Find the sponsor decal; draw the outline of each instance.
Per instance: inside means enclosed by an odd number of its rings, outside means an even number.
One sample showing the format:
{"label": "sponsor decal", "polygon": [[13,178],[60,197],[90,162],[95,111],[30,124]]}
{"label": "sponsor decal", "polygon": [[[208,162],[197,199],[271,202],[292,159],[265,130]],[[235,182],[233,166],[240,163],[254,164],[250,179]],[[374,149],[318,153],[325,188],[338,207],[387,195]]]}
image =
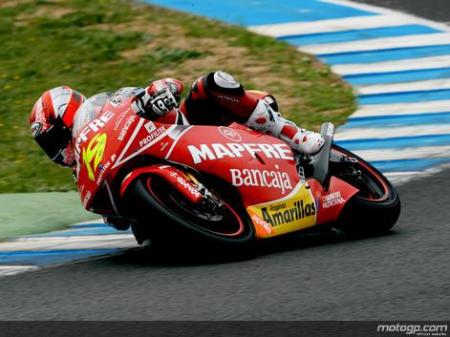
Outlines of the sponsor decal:
{"label": "sponsor decal", "polygon": [[38,122],[34,122],[33,124],[32,122],[31,128],[32,132],[32,136],[35,137],[41,132],[42,128],[42,123]]}
{"label": "sponsor decal", "polygon": [[322,207],[325,208],[329,208],[338,205],[342,204],[345,202],[341,195],[342,194],[338,191],[322,197]]}
{"label": "sponsor decal", "polygon": [[241,101],[237,98],[232,96],[222,95],[218,95],[217,98],[223,100],[224,100],[235,103],[239,103]]}
{"label": "sponsor decal", "polygon": [[124,118],[128,115],[129,109],[126,110],[122,112],[115,118],[114,127],[113,129],[116,130],[118,130],[121,125],[122,125]]}
{"label": "sponsor decal", "polygon": [[104,174],[106,171],[111,165],[111,161],[109,161],[104,165],[101,164],[99,165],[100,171],[97,178],[96,183],[98,185],[100,185],[103,179]]}
{"label": "sponsor decal", "polygon": [[83,162],[87,170],[89,180],[94,181],[95,179],[94,174],[98,167],[103,157],[106,144],[107,140],[107,136],[105,133],[101,133],[94,136],[89,143],[84,149],[83,147],[83,152],[82,159],[83,157]]}
{"label": "sponsor decal", "polygon": [[262,187],[275,188],[280,189],[282,194],[286,194],[286,190],[292,190],[293,188],[289,175],[285,172],[271,171],[266,170],[250,169],[230,169],[232,184],[237,187],[244,186],[257,186]]}
{"label": "sponsor decal", "polygon": [[89,123],[80,133],[80,134],[76,141],[76,154],[81,152],[80,151],[80,145],[88,139],[88,134],[92,132],[97,132],[106,125],[106,123],[114,116],[114,112],[108,111],[103,114],[103,115]]}
{"label": "sponsor decal", "polygon": [[260,153],[269,158],[293,160],[291,148],[286,144],[273,144],[237,143],[215,143],[211,144],[189,145],[187,147],[195,164],[197,164],[207,160],[215,160],[227,157],[232,158],[239,158],[243,157],[243,154],[248,154],[255,158],[256,153]]}
{"label": "sponsor decal", "polygon": [[92,196],[92,194],[89,190],[85,195],[82,202],[83,205],[86,209],[86,207],[90,200]]}
{"label": "sponsor decal", "polygon": [[148,133],[151,133],[157,129],[155,125],[152,121],[150,121],[145,124],[144,125],[144,126]]}
{"label": "sponsor decal", "polygon": [[144,138],[139,141],[139,146],[142,147],[146,146],[148,144],[155,139],[163,134],[166,130],[167,129],[163,126],[150,133]]}
{"label": "sponsor decal", "polygon": [[317,210],[316,205],[310,189],[306,188],[305,184],[298,183],[289,195],[281,199],[270,202],[260,204],[247,207],[247,211],[254,222],[257,222],[253,217],[254,214],[270,226],[273,232],[268,233],[260,232],[256,234],[260,237],[269,237],[291,232],[313,226],[316,224]]}
{"label": "sponsor decal", "polygon": [[197,198],[200,198],[201,196],[200,192],[199,192],[188,182],[183,177],[179,176],[177,176],[177,182],[185,189],[191,194]]}
{"label": "sponsor decal", "polygon": [[285,210],[280,210],[274,204],[275,208],[272,208],[272,206],[266,207],[261,207],[262,216],[263,220],[270,224],[273,227],[279,226],[303,219],[307,217],[316,216],[316,210],[314,202],[304,203],[303,200],[293,202],[293,207],[286,208]]}
{"label": "sponsor decal", "polygon": [[[191,194],[196,198],[200,198],[202,195],[187,179],[185,176],[181,175],[176,171],[174,170],[170,170],[169,175],[177,180],[175,181],[179,184]],[[165,169],[169,167],[170,166],[165,165],[158,167],[161,169]]]}
{"label": "sponsor decal", "polygon": [[268,234],[270,234],[272,233],[272,229],[270,225],[262,219],[255,214],[254,213],[251,217],[252,221],[257,224],[261,226]]}
{"label": "sponsor decal", "polygon": [[161,152],[164,151],[169,144],[168,142],[163,142],[165,143],[161,143],[161,147],[160,150]]}
{"label": "sponsor decal", "polygon": [[226,138],[232,141],[239,142],[241,142],[242,138],[240,134],[235,130],[231,128],[223,126],[220,126],[218,129],[221,135]]}
{"label": "sponsor decal", "polygon": [[133,122],[135,121],[137,117],[134,115],[130,115],[126,121],[122,129],[121,130],[117,139],[120,141],[122,141],[125,137],[125,136]]}

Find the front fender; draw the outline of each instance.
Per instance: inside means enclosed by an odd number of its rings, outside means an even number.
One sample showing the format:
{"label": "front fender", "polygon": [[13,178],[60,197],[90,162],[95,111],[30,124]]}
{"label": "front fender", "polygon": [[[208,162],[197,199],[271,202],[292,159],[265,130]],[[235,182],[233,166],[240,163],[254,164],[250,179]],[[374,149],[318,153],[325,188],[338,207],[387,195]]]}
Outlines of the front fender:
{"label": "front fender", "polygon": [[152,165],[147,167],[136,168],[126,175],[121,184],[120,191],[121,198],[123,197],[126,191],[135,180],[143,176],[153,175],[162,178],[172,186],[192,203],[198,203],[204,200],[203,194],[200,193],[196,187],[186,175],[184,172],[179,169],[169,165]]}

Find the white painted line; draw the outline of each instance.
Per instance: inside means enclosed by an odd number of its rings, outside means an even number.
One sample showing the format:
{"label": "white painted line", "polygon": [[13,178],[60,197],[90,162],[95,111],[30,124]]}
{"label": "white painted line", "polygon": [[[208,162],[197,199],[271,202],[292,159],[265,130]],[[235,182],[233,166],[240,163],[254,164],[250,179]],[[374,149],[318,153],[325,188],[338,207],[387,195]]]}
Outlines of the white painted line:
{"label": "white painted line", "polygon": [[38,251],[55,250],[90,249],[124,249],[137,247],[136,240],[132,234],[113,234],[115,235],[81,236],[53,237],[23,237],[13,241],[8,241],[0,243],[0,251],[21,251],[40,250]]}
{"label": "white painted line", "polygon": [[[101,224],[99,225],[105,224],[103,218],[98,218],[88,221],[84,221],[71,224],[71,226],[77,225],[92,224]],[[93,217],[95,216],[94,214]]]}
{"label": "white painted line", "polygon": [[372,16],[352,17],[337,19],[322,20],[311,22],[299,22],[264,25],[254,26],[250,27],[250,30],[256,33],[276,37],[295,35],[302,35],[319,33],[338,32],[342,31],[378,28],[403,25],[417,23],[416,19],[411,17],[400,15],[394,15],[380,15]]}
{"label": "white painted line", "polygon": [[313,45],[301,47],[297,48],[301,51],[313,54],[320,54],[324,55],[337,53],[354,52],[371,51],[396,48],[418,47],[423,46],[433,46],[450,44],[450,33],[437,33],[435,34],[426,34],[403,36],[399,37],[381,38],[367,40],[338,43]]}
{"label": "white painted line", "polygon": [[418,17],[410,14],[402,13],[398,11],[390,9],[366,4],[358,3],[346,0],[318,0],[322,2],[336,4],[346,6],[353,8],[384,15],[399,15],[406,16],[412,18],[417,21],[417,23],[423,24],[444,31],[450,32],[450,27],[445,24]]}
{"label": "white painted line", "polygon": [[370,85],[358,86],[355,87],[355,92],[360,95],[382,94],[389,93],[399,93],[419,91],[428,91],[435,90],[450,89],[450,79],[443,78],[445,79],[430,80],[410,82],[383,84]]}
{"label": "white painted line", "polygon": [[441,146],[429,147],[423,146],[425,147],[412,148],[390,149],[377,149],[354,151],[354,153],[368,161],[393,160],[415,159],[434,158],[450,158],[450,146]]}
{"label": "white painted line", "polygon": [[375,128],[365,128],[338,130],[335,139],[338,140],[371,139],[373,138],[378,139],[408,136],[434,135],[443,134],[450,134],[450,125],[429,125],[425,126],[417,126],[397,127]]}
{"label": "white painted line", "polygon": [[415,103],[382,104],[368,105],[360,106],[356,112],[349,117],[362,117],[392,115],[426,114],[431,113],[450,112],[450,100],[443,100],[439,101],[434,101]]}
{"label": "white painted line", "polygon": [[363,64],[349,64],[332,66],[333,71],[343,76],[349,75],[366,74],[373,74],[402,71],[419,70],[442,68],[450,68],[450,55],[443,56],[412,59],[407,59],[399,61],[394,61]]}
{"label": "white painted line", "polygon": [[40,269],[38,266],[26,265],[0,265],[0,277],[10,276],[26,272],[39,270]]}

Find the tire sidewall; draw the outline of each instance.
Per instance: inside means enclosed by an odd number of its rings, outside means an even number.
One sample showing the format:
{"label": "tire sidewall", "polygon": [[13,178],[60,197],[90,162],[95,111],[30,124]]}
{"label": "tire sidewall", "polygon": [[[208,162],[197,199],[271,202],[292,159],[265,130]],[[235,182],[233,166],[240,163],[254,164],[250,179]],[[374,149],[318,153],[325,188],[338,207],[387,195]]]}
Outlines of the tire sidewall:
{"label": "tire sidewall", "polygon": [[138,214],[136,214],[139,220],[140,226],[146,226],[153,237],[160,236],[164,241],[168,240],[175,241],[181,240],[208,243],[219,243],[230,245],[242,245],[251,241],[254,237],[254,228],[248,217],[241,211],[234,209],[243,223],[245,227],[243,235],[236,237],[229,237],[223,236],[199,229],[194,223],[170,211],[159,202],[149,193],[146,182],[149,176],[138,178],[130,187],[132,196],[132,200],[135,204]]}

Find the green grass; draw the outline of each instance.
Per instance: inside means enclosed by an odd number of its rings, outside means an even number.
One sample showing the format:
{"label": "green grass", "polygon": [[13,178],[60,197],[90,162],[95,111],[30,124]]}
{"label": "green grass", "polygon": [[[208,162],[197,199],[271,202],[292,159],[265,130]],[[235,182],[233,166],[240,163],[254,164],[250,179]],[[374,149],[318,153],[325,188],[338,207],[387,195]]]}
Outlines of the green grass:
{"label": "green grass", "polygon": [[28,117],[35,100],[47,89],[61,85],[70,85],[88,96],[103,91],[116,89],[122,86],[145,86],[149,81],[164,76],[175,76],[189,83],[202,74],[219,69],[231,72],[248,87],[271,91],[278,99],[283,113],[307,128],[317,128],[320,123],[326,120],[341,124],[354,109],[354,99],[350,88],[346,85],[325,66],[308,56],[300,54],[294,48],[270,38],[253,34],[242,28],[163,9],[119,0],[67,0],[63,1],[23,0],[19,1],[5,1],[0,3],[0,120],[0,193],[74,190],[75,186],[69,170],[61,168],[51,163],[32,140],[28,124]]}

